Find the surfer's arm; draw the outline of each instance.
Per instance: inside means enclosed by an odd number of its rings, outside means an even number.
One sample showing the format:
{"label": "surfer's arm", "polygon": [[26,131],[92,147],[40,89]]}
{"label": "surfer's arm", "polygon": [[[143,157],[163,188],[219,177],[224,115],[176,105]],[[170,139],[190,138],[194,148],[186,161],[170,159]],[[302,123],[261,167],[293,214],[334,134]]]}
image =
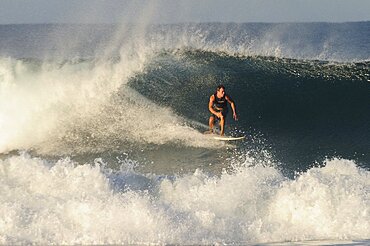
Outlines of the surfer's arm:
{"label": "surfer's arm", "polygon": [[219,112],[215,111],[213,107],[214,101],[215,99],[213,94],[210,98],[209,103],[209,104],[208,108],[210,112],[220,118],[224,116]]}
{"label": "surfer's arm", "polygon": [[234,120],[235,120],[239,119],[237,117],[235,104],[233,100],[227,95],[226,94],[225,98],[229,103],[231,107],[233,112],[233,116]]}

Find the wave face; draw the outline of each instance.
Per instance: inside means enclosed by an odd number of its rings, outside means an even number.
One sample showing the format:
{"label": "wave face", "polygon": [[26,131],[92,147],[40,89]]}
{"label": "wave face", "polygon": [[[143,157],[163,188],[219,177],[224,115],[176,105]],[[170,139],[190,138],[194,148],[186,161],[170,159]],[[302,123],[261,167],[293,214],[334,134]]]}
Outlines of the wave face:
{"label": "wave face", "polygon": [[[0,244],[240,244],[317,241],[321,244],[368,242],[370,237],[369,184],[370,156],[369,104],[370,100],[369,22],[334,24],[187,24],[152,26],[139,32],[133,26],[123,27],[107,25],[19,25],[0,26],[0,186]],[[225,84],[227,93],[235,100],[239,119],[235,123],[228,114],[226,135],[247,135],[247,140],[229,144],[215,141],[202,133],[207,129],[209,114],[207,109],[209,97],[220,83]]]}
{"label": "wave face", "polygon": [[305,163],[310,164],[315,161],[335,156],[360,160],[360,162],[369,163],[369,141],[370,133],[368,125],[370,118],[368,111],[370,97],[369,93],[369,62],[360,63],[338,64],[319,61],[307,61],[259,57],[237,57],[214,53],[198,51],[186,51],[184,52],[162,54],[149,65],[144,73],[138,75],[130,82],[135,89],[157,103],[172,107],[178,114],[197,121],[206,122],[209,115],[206,107],[209,96],[214,93],[217,84],[225,84],[227,93],[236,101],[239,115],[239,121],[235,122],[229,117],[226,131],[235,129],[252,134],[260,133],[272,147],[272,151],[278,158],[286,163],[291,163],[293,171]]}

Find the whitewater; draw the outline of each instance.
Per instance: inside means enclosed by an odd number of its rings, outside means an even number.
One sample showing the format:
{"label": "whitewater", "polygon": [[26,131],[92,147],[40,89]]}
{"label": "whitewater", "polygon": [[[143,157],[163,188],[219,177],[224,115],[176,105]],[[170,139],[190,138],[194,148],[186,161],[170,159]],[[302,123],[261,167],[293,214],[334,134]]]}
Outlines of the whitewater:
{"label": "whitewater", "polygon": [[1,243],[12,244],[26,244],[30,243],[45,244],[55,243],[62,244],[118,244],[164,243],[195,244],[269,242],[280,242],[300,240],[359,239],[368,237],[369,229],[369,206],[368,191],[363,187],[369,187],[369,172],[358,168],[353,162],[342,160],[328,161],[324,167],[311,169],[294,180],[289,180],[274,168],[247,162],[240,168],[229,173],[225,172],[216,178],[198,170],[193,173],[170,178],[151,174],[143,175],[130,170],[111,170],[100,163],[79,165],[68,159],[62,159],[56,162],[50,162],[24,154],[1,161]]}
{"label": "whitewater", "polygon": [[[136,26],[98,25],[4,25],[0,27],[0,244],[272,244],[368,244],[370,237],[370,118],[369,110],[370,66],[369,22],[352,23],[293,23],[281,24],[247,23],[210,23]],[[239,120],[227,119],[226,135],[246,135],[246,140],[233,143],[216,142],[202,133],[208,128],[208,98],[221,82],[236,103]]]}

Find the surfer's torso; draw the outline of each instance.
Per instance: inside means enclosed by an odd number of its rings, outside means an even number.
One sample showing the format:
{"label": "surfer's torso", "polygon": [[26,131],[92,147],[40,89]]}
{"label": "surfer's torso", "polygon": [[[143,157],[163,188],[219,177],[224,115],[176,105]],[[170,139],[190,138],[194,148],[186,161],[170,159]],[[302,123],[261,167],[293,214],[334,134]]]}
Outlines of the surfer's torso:
{"label": "surfer's torso", "polygon": [[226,94],[222,96],[224,97],[219,98],[217,97],[217,93],[215,93],[214,96],[213,108],[216,110],[221,111],[226,111],[227,109],[227,105]]}

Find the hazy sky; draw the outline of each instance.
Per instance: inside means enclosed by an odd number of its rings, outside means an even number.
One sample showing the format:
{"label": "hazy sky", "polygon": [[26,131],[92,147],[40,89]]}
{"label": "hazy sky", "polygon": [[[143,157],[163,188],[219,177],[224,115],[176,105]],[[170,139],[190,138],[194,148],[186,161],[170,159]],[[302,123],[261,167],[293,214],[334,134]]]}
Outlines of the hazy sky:
{"label": "hazy sky", "polygon": [[0,0],[0,24],[37,23],[86,23],[139,22],[169,23],[186,22],[315,22],[319,21],[330,22],[361,21],[370,21],[370,0]]}

